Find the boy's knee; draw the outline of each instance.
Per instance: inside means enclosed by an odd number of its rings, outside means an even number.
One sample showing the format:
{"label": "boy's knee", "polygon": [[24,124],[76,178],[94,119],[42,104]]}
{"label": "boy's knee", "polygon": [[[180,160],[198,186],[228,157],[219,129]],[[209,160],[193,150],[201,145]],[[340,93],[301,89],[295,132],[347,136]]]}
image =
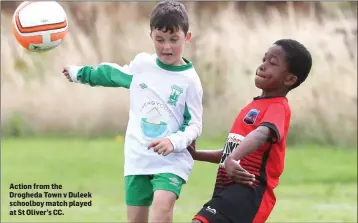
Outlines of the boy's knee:
{"label": "boy's knee", "polygon": [[153,211],[155,215],[162,216],[171,216],[173,212],[174,207],[166,206],[161,204],[159,205],[153,206]]}

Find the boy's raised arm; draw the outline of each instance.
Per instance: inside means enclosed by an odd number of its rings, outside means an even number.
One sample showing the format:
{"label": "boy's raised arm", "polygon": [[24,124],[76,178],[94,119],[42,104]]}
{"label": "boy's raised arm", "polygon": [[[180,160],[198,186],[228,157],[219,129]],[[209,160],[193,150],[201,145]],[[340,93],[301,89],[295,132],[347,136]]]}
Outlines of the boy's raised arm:
{"label": "boy's raised arm", "polygon": [[131,84],[132,80],[134,74],[140,72],[141,68],[142,61],[145,60],[145,53],[138,53],[135,57],[128,65],[121,66],[117,64],[111,63],[100,63],[97,67],[89,66],[68,66],[63,69],[63,73],[69,81],[78,83],[87,84],[91,86],[116,87],[120,87],[129,88]]}
{"label": "boy's raised arm", "polygon": [[130,65],[126,65],[122,67],[118,65],[114,64],[104,63],[100,63],[97,67],[87,66],[69,66],[64,68],[64,72],[65,76],[67,71],[70,80],[77,83],[88,84],[91,86],[117,87],[129,88],[132,80],[132,74]]}

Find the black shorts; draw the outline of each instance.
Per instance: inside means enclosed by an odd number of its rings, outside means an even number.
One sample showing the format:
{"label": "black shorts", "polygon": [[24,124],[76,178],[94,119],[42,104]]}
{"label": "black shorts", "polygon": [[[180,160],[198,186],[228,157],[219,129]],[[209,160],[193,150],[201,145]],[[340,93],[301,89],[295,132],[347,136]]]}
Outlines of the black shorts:
{"label": "black shorts", "polygon": [[194,219],[199,220],[204,223],[252,223],[259,209],[260,205],[263,195],[264,190],[260,187],[256,189],[243,185],[238,184],[234,184],[229,186],[219,193],[214,195],[212,199],[204,205],[202,209],[195,215]]}

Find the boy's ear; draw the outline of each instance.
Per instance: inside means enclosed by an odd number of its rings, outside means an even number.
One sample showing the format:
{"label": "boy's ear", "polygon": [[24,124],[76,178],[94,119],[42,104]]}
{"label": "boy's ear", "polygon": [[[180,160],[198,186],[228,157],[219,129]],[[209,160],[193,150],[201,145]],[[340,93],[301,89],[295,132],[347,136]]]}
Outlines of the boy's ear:
{"label": "boy's ear", "polygon": [[188,31],[185,37],[186,42],[187,41],[191,41],[190,40],[192,36],[192,32]]}
{"label": "boy's ear", "polygon": [[284,81],[284,84],[287,86],[292,86],[298,81],[297,76],[293,75],[294,74],[289,73],[286,77]]}

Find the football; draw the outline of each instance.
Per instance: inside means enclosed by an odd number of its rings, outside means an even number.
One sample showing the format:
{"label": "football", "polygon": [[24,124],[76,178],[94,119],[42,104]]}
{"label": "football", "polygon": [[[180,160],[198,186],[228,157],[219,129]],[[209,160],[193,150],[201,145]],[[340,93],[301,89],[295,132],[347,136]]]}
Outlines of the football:
{"label": "football", "polygon": [[12,21],[12,28],[13,34],[19,44],[28,50],[35,52],[41,52],[53,49],[60,45],[66,36],[68,29],[68,24],[66,12],[58,2],[52,1],[25,1],[18,6],[14,13]]}

